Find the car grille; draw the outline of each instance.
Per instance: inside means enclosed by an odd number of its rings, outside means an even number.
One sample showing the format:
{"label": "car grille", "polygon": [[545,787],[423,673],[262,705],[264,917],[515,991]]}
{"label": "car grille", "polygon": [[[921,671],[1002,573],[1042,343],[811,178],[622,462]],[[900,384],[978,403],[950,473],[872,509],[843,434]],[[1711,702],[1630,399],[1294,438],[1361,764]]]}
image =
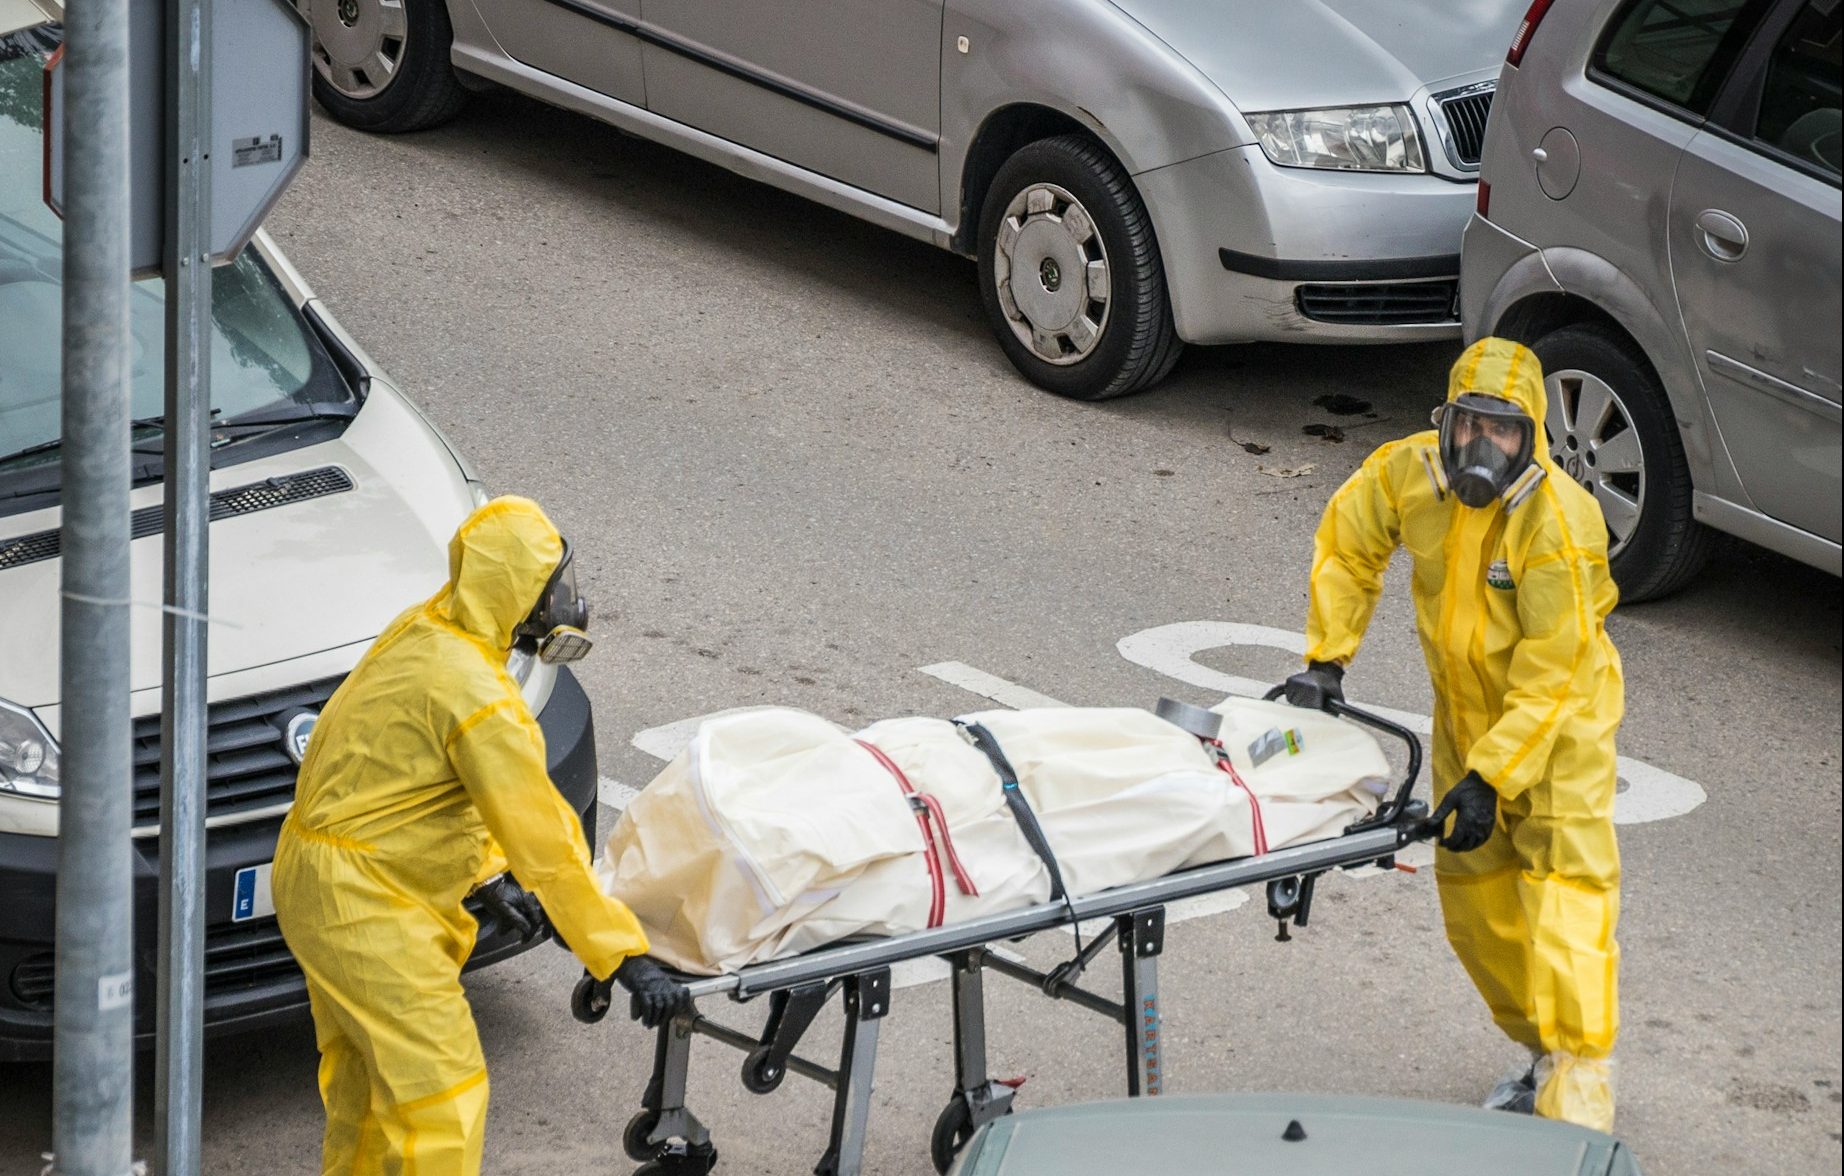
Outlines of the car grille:
{"label": "car grille", "polygon": [[1303,285],[1296,288],[1296,304],[1303,317],[1321,322],[1354,325],[1448,324],[1456,319],[1457,278],[1407,283],[1362,283]]}
{"label": "car grille", "polygon": [[[276,920],[272,917],[207,928],[204,953],[204,991],[207,998],[241,991],[278,979],[299,977],[299,969],[281,934]],[[16,965],[10,978],[13,995],[25,1007],[47,1011],[53,1007],[55,984],[55,955],[50,951],[31,956]],[[145,958],[143,972],[149,975],[154,971],[154,960]],[[144,990],[151,997],[153,986],[150,982]]]}
{"label": "car grille", "polygon": [[1433,100],[1447,126],[1447,144],[1449,153],[1456,164],[1477,167],[1480,163],[1489,114],[1495,91],[1495,83],[1486,83],[1432,96]]}
{"label": "car grille", "polygon": [[283,938],[276,920],[270,917],[208,929],[205,947],[205,991],[208,996],[252,987],[272,979],[299,976],[299,969]]}
{"label": "car grille", "polygon": [[[212,522],[354,489],[352,478],[339,467],[323,467],[214,492],[209,496],[209,518]],[[27,535],[0,543],[0,570],[58,557],[61,553],[61,530],[51,530]],[[162,503],[135,510],[130,517],[131,539],[139,539],[160,533],[165,528],[165,508]]]}
{"label": "car grille", "polygon": [[[303,709],[318,711],[327,701],[343,678],[335,677],[208,705],[206,813],[209,819],[265,809],[293,799],[297,767],[283,748],[283,728],[290,713]],[[157,824],[160,815],[161,716],[157,714],[136,719],[133,730],[133,812],[137,828]]]}

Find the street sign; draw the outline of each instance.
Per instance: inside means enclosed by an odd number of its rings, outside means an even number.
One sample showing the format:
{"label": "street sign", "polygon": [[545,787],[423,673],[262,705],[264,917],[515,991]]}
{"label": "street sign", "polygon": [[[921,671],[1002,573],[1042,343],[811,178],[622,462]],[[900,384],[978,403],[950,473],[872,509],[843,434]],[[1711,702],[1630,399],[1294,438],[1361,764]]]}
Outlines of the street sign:
{"label": "street sign", "polygon": [[[214,6],[210,23],[211,59],[209,107],[211,220],[208,244],[214,265],[235,258],[308,155],[309,27],[290,0],[237,0]],[[131,266],[137,276],[152,276],[162,268],[166,179],[164,161],[166,52],[173,39],[165,33],[165,0],[129,0]],[[63,214],[61,51],[47,64],[45,197],[52,210]]]}

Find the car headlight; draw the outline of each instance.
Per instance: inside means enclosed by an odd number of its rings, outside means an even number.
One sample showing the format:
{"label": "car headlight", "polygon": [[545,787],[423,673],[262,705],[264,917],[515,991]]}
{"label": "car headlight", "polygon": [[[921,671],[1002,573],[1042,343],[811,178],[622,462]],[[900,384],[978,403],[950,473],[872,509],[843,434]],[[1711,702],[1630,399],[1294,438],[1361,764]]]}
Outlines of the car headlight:
{"label": "car headlight", "polygon": [[1426,172],[1425,159],[1413,115],[1406,106],[1371,106],[1257,113],[1245,115],[1265,155],[1276,165],[1354,171]]}
{"label": "car headlight", "polygon": [[31,712],[0,700],[0,792],[40,800],[57,800],[60,794],[58,745]]}

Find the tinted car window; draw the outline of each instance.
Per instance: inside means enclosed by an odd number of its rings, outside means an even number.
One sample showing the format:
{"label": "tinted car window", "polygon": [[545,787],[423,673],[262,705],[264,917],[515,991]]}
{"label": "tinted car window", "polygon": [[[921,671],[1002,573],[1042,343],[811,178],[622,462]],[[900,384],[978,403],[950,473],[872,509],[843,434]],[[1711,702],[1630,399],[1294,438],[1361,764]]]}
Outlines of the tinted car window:
{"label": "tinted car window", "polygon": [[1843,101],[1840,96],[1840,46],[1844,7],[1839,0],[1808,0],[1773,50],[1767,69],[1755,132],[1755,139],[1834,176],[1840,175],[1840,139]]}
{"label": "tinted car window", "polygon": [[1637,0],[1615,16],[1597,50],[1593,63],[1596,71],[1693,114],[1706,115],[1730,67],[1767,4],[1766,0]]}

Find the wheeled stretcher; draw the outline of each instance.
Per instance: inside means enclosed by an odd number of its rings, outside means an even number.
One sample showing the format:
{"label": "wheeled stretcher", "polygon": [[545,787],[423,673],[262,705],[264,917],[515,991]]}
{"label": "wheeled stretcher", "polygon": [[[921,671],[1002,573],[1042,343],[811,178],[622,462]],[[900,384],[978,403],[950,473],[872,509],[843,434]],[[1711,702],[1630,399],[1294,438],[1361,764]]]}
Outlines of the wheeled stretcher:
{"label": "wheeled stretcher", "polygon": [[[829,1143],[814,1169],[818,1176],[856,1176],[861,1171],[880,1026],[893,1004],[891,968],[906,961],[939,956],[950,964],[956,1069],[953,1094],[935,1122],[930,1159],[942,1173],[976,1128],[1009,1112],[1014,1089],[988,1074],[983,989],[986,970],[1009,977],[1113,1020],[1121,1027],[1128,1095],[1153,1096],[1162,1091],[1164,1067],[1158,973],[1168,903],[1257,883],[1266,886],[1268,908],[1282,941],[1309,922],[1316,878],[1330,870],[1392,865],[1399,849],[1432,835],[1425,805],[1412,795],[1423,753],[1413,731],[1354,707],[1332,702],[1331,713],[1388,734],[1403,742],[1408,757],[1400,780],[1374,814],[1328,839],[1179,871],[1159,878],[899,935],[842,943],[712,976],[681,975],[695,1000],[724,994],[741,1003],[767,994],[771,1010],[760,1035],[751,1036],[694,1010],[658,1028],[652,1077],[622,1138],[625,1152],[640,1164],[635,1176],[704,1176],[718,1158],[708,1129],[685,1104],[692,1040],[703,1035],[743,1052],[741,1082],[752,1093],[767,1094],[793,1072],[835,1091]],[[1111,919],[1112,927],[1046,973],[990,950],[994,945],[1072,923]],[[836,994],[843,999],[845,1022],[838,1063],[831,1067],[795,1053],[810,1025]],[[1118,1002],[1080,986],[1085,971],[1112,944],[1121,960],[1122,996]],[[585,975],[572,996],[573,1013],[586,1024],[601,1020],[610,1008],[609,989]],[[1205,722],[1206,713],[1180,707]]]}

